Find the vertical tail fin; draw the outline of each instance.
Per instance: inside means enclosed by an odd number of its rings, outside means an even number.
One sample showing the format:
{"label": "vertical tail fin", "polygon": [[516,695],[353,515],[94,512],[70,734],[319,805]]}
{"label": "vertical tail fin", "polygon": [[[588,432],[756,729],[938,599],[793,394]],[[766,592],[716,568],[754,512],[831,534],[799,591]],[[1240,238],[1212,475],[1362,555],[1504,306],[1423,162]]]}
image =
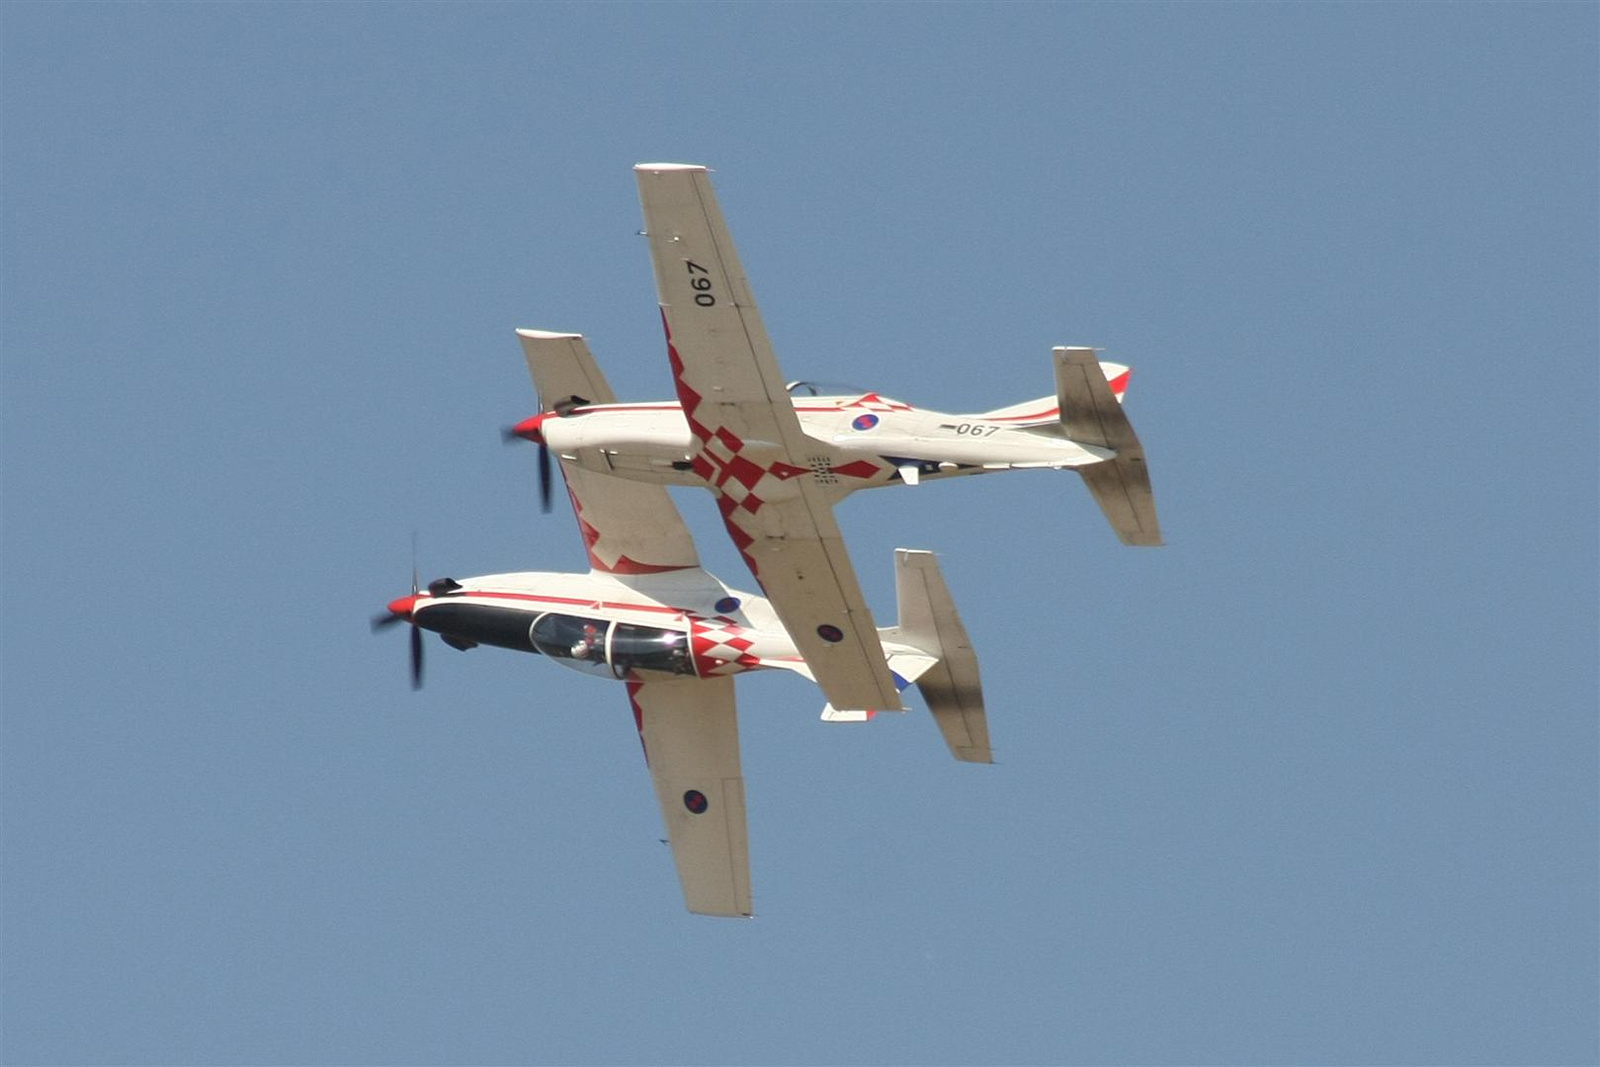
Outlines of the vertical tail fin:
{"label": "vertical tail fin", "polygon": [[[974,417],[990,421],[1003,422],[1014,428],[1061,430],[1058,395],[1052,394],[982,413]],[[1098,365],[1118,403],[1123,402],[1131,375],[1131,368],[1126,365],[1103,361]]]}
{"label": "vertical tail fin", "polygon": [[890,655],[891,667],[915,684],[926,701],[954,758],[966,762],[993,763],[977,658],[932,552],[897,549],[895,575],[900,615],[897,626],[880,632],[885,642],[911,647]]}

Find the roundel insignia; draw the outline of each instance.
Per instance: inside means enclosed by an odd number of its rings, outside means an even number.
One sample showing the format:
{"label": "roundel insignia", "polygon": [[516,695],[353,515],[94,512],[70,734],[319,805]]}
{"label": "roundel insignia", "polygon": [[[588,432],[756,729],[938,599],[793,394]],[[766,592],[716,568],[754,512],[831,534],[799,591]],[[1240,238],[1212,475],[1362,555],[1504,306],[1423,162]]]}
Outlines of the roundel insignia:
{"label": "roundel insignia", "polygon": [[715,603],[714,608],[719,614],[728,614],[738,609],[741,603],[739,599],[730,595],[719,600]]}
{"label": "roundel insignia", "polygon": [[860,431],[870,430],[879,423],[879,418],[876,414],[866,413],[855,418],[851,424],[853,429]]}
{"label": "roundel insignia", "polygon": [[843,640],[844,635],[842,630],[836,626],[829,624],[824,624],[817,627],[817,633],[820,638],[830,643],[837,643]]}
{"label": "roundel insignia", "polygon": [[683,799],[684,804],[689,813],[697,815],[702,814],[708,809],[709,803],[707,797],[700,791],[692,789],[685,792]]}

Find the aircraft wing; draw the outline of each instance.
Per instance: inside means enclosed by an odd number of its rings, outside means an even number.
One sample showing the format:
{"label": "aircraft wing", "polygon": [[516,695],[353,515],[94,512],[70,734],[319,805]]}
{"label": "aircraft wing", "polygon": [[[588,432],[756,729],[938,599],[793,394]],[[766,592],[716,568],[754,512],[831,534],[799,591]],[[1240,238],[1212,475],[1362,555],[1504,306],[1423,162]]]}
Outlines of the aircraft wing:
{"label": "aircraft wing", "polygon": [[822,483],[837,478],[827,446],[808,437],[801,428],[749,286],[704,167],[679,164],[642,164],[635,166],[677,393],[690,429],[700,444],[694,467],[713,489],[729,532],[834,708],[898,710],[903,706]]}
{"label": "aircraft wing", "polygon": [[626,682],[629,696],[663,816],[688,910],[698,914],[741,917],[752,916],[747,827],[733,681],[732,677],[702,679],[668,679]]}
{"label": "aircraft wing", "polygon": [[888,668],[874,619],[865,601],[838,528],[829,509],[813,512],[801,496],[764,504],[756,514],[731,503],[733,496],[719,491],[718,502],[728,530],[830,704],[839,709],[903,710],[904,706]]}
{"label": "aircraft wing", "polygon": [[662,310],[685,365],[674,376],[697,395],[697,416],[707,426],[726,427],[746,439],[785,445],[791,453],[804,453],[807,444],[741,264],[704,167],[678,164],[639,164],[635,169]]}
{"label": "aircraft wing", "polygon": [[541,411],[550,410],[559,401],[575,396],[591,404],[615,403],[615,396],[600,371],[582,335],[518,328],[517,334],[538,394]]}
{"label": "aircraft wing", "polygon": [[[560,465],[592,569],[603,572],[630,575],[657,573],[700,566],[691,534],[666,490],[662,486],[625,481],[607,473],[588,469],[573,457],[560,455]],[[615,397],[580,335],[530,330],[517,330],[543,410],[548,410],[559,401],[576,395],[597,404],[614,402]]]}

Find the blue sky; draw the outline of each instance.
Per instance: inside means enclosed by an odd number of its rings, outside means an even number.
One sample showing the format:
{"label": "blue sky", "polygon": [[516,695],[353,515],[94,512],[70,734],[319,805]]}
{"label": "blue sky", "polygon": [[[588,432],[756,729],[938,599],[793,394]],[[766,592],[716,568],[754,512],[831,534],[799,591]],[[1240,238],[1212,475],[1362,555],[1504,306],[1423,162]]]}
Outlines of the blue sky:
{"label": "blue sky", "polygon": [[[6,1063],[1586,1063],[1597,1041],[1597,9],[1587,4],[902,6],[12,5],[0,9],[3,462],[3,1057]],[[427,577],[584,566],[571,517],[537,513],[532,449],[503,448],[498,429],[534,411],[515,326],[584,331],[621,397],[664,398],[669,379],[630,166],[641,159],[707,162],[788,374],[854,381],[934,409],[981,410],[1050,392],[1049,347],[1090,343],[1136,368],[1127,406],[1148,450],[1168,547],[1122,549],[1072,476],[1023,474],[852,497],[838,511],[869,600],[890,616],[894,546],[936,549],[981,657],[998,767],[957,765],[923,711],[851,728],[818,723],[821,694],[788,675],[740,681],[757,920],[734,924],[685,915],[623,692],[525,656],[429,644],[429,687],[409,692],[402,635],[367,633],[367,618],[409,585],[412,533]],[[744,580],[707,497],[679,497],[712,570]]]}

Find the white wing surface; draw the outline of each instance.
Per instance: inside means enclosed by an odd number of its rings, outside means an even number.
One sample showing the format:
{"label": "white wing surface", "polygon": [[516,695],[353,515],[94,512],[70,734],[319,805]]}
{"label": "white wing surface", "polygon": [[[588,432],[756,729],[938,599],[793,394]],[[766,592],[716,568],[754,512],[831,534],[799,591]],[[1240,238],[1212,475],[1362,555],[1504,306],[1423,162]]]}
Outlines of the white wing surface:
{"label": "white wing surface", "polygon": [[903,707],[821,479],[832,482],[848,468],[833,469],[830,449],[801,430],[749,285],[703,167],[679,164],[641,164],[635,167],[678,397],[699,450],[693,463],[715,494],[728,531],[834,708],[898,710]]}
{"label": "white wing surface", "polygon": [[576,396],[591,404],[615,403],[615,396],[600,371],[582,335],[518,328],[517,333],[538,395],[541,411],[550,410],[557,402]]}
{"label": "white wing surface", "polygon": [[[558,456],[591,567],[600,572],[630,575],[657,573],[700,566],[693,539],[664,487],[627,481],[582,467],[573,457]],[[613,403],[616,398],[580,335],[531,330],[517,330],[543,411],[558,403],[575,395],[595,404]]]}
{"label": "white wing surface", "polygon": [[753,915],[748,852],[748,840],[733,678],[683,679],[628,681],[627,687],[670,842],[688,910],[699,914],[742,917]]}

